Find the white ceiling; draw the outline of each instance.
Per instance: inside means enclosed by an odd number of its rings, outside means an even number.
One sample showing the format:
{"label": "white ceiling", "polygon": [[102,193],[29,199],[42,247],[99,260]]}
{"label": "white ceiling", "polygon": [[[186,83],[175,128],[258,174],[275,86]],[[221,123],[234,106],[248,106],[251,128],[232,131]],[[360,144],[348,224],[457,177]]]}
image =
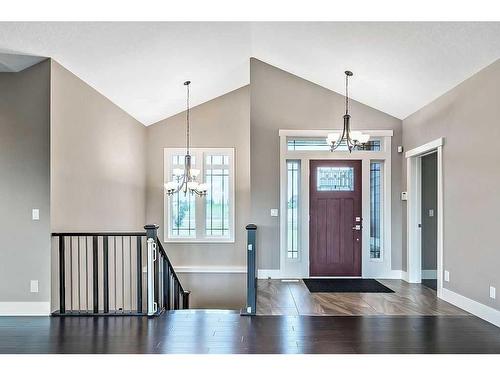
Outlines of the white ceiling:
{"label": "white ceiling", "polygon": [[[500,23],[350,23],[328,22],[290,23],[266,22],[244,23],[173,23],[34,23],[0,23],[0,52],[7,53],[52,57],[147,126],[183,110],[185,103],[183,80],[189,79],[193,81],[191,88],[193,105],[199,104],[249,83],[249,57],[255,57],[335,91],[343,93],[344,78],[343,71],[350,68],[355,74],[350,88],[353,98],[397,117],[404,118],[500,57]],[[26,67],[26,58],[17,64],[0,58],[0,71],[14,71]]]}

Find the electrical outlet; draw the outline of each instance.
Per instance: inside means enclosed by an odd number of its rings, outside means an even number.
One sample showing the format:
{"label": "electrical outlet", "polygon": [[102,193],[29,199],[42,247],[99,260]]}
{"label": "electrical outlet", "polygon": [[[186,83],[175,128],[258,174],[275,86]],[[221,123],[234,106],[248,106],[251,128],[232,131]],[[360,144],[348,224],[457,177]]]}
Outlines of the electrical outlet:
{"label": "electrical outlet", "polygon": [[450,276],[449,271],[445,270],[444,273],[444,281],[449,282],[450,278]]}
{"label": "electrical outlet", "polygon": [[496,299],[496,288],[492,286],[490,286],[490,298],[495,299]]}
{"label": "electrical outlet", "polygon": [[270,215],[273,217],[277,217],[279,212],[278,209],[271,209],[270,211]]}
{"label": "electrical outlet", "polygon": [[39,220],[39,209],[34,208],[33,210],[32,208],[32,220],[36,221]]}
{"label": "electrical outlet", "polygon": [[31,280],[30,283],[30,292],[33,293],[38,293],[39,289],[38,282],[38,280]]}

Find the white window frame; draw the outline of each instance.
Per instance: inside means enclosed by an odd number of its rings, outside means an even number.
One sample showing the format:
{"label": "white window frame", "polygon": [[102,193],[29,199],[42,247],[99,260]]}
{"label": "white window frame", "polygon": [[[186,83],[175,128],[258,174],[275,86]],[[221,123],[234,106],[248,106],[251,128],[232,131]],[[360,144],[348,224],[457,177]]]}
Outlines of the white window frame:
{"label": "white window frame", "polygon": [[[187,238],[171,237],[170,233],[171,217],[171,208],[170,201],[171,197],[164,193],[164,242],[169,243],[235,243],[234,231],[235,223],[235,172],[234,168],[235,162],[235,152],[234,148],[190,148],[190,153],[195,159],[196,164],[192,167],[201,170],[197,181],[203,183],[204,181],[207,155],[220,155],[229,157],[229,194],[228,198],[229,210],[229,237],[214,237],[206,236],[206,216],[206,198],[195,197],[195,218],[196,236]],[[172,167],[171,163],[173,155],[185,155],[185,148],[164,148],[164,174],[163,181],[166,183],[171,180],[172,172]]]}

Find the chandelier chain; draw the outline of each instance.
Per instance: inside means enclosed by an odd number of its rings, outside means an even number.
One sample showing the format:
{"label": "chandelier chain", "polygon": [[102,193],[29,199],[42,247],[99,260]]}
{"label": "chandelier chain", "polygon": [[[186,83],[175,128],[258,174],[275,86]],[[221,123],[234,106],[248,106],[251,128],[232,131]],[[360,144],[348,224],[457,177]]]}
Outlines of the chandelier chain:
{"label": "chandelier chain", "polygon": [[186,103],[187,109],[186,113],[187,127],[187,153],[189,156],[190,152],[190,104],[189,100],[190,98],[189,83],[186,84],[187,90],[187,96]]}
{"label": "chandelier chain", "polygon": [[349,75],[346,74],[346,116],[349,112],[349,100],[348,85],[348,81]]}

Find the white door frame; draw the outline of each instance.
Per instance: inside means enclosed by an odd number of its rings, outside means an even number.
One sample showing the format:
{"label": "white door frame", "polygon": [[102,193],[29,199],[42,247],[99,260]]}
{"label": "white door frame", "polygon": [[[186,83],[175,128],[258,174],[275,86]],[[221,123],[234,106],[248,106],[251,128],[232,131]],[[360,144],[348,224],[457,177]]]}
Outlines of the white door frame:
{"label": "white door frame", "polygon": [[407,266],[407,281],[411,283],[421,283],[422,278],[421,259],[421,227],[418,225],[421,224],[421,157],[432,152],[437,152],[437,296],[441,299],[443,286],[443,246],[444,242],[443,223],[443,167],[442,148],[444,144],[444,138],[437,139],[408,151],[404,154],[407,160]]}
{"label": "white door frame", "polygon": [[[362,277],[401,278],[401,272],[391,270],[391,151],[391,138],[393,134],[393,130],[362,130],[375,137],[381,137],[384,142],[383,151],[359,151],[352,153],[341,151],[332,152],[318,151],[287,151],[287,137],[326,137],[328,133],[335,130],[290,130],[280,129],[279,133],[280,139],[280,269],[271,273],[266,270],[259,270],[262,277],[267,276],[275,278],[298,278],[309,277],[309,163],[310,159],[335,160],[362,160],[362,206],[364,222],[362,237]],[[369,255],[370,181],[370,160],[379,160],[384,162],[384,191],[383,206],[384,214],[382,259],[372,260]],[[286,258],[287,186],[287,175],[286,164],[287,160],[300,160],[301,164],[300,185],[301,192],[299,210],[299,259],[290,260]]]}

